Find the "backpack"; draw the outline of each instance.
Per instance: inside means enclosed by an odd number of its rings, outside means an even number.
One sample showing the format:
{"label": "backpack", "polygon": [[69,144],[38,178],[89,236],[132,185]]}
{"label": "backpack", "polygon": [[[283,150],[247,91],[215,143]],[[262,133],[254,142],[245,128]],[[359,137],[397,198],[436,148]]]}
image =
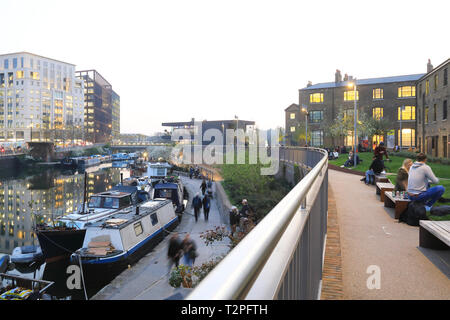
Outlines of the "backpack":
{"label": "backpack", "polygon": [[422,202],[415,201],[411,201],[408,205],[407,210],[406,210],[401,214],[399,218],[399,222],[404,222],[412,226],[419,226],[419,221],[422,220],[429,220],[426,213],[425,204]]}
{"label": "backpack", "polygon": [[430,215],[437,216],[441,216],[450,215],[450,206],[448,205],[444,205],[446,206],[432,207],[430,211]]}

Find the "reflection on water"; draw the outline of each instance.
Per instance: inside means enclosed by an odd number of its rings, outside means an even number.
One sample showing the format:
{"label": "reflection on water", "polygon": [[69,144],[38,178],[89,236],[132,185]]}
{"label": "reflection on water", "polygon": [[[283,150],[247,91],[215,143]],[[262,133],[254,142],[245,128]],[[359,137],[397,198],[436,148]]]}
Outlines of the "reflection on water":
{"label": "reflection on water", "polygon": [[[51,222],[53,218],[76,211],[83,203],[84,196],[85,172],[53,170],[49,170],[40,174],[20,179],[0,179],[0,253],[6,253],[10,254],[15,247],[35,244],[39,244],[33,230],[34,222]],[[66,284],[67,277],[66,270],[68,260],[55,263],[29,266],[25,265],[18,265],[11,273],[55,282],[49,293],[59,298],[85,299],[83,290],[73,290],[69,293]],[[120,175],[122,172],[125,179],[129,174],[129,170],[125,168],[113,168],[110,164],[102,167],[95,167],[87,169],[87,196],[108,190],[120,182]],[[98,288],[90,288],[88,295],[93,295]]]}

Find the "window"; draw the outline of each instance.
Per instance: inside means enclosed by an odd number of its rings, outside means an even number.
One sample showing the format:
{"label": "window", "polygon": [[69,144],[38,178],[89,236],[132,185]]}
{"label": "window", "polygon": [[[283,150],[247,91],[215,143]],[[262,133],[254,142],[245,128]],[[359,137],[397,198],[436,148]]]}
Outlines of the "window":
{"label": "window", "polygon": [[4,69],[9,69],[9,61],[10,60],[6,59],[4,61]]}
{"label": "window", "polygon": [[430,107],[426,106],[425,107],[424,123],[427,124],[428,122],[429,108]]}
{"label": "window", "polygon": [[403,86],[398,88],[398,96],[399,98],[410,97],[415,97],[415,86]]}
{"label": "window", "polygon": [[443,120],[447,119],[447,100],[444,100],[443,105]]}
{"label": "window", "polygon": [[[402,107],[398,107],[398,120],[415,120],[415,106],[404,106]],[[403,107],[403,111],[402,109]]]}
{"label": "window", "polygon": [[322,146],[323,144],[323,131],[321,130],[315,130],[317,131],[312,131],[311,136],[311,145],[314,146]]}
{"label": "window", "polygon": [[309,122],[314,123],[318,123],[322,121],[323,119],[323,111],[313,111],[309,112]]}
{"label": "window", "polygon": [[379,120],[383,118],[383,107],[374,107],[373,110],[373,119]]}
{"label": "window", "polygon": [[133,225],[135,231],[135,235],[138,236],[142,234],[143,232],[143,230],[141,222],[138,222]]}
{"label": "window", "polygon": [[415,145],[415,129],[402,129],[401,141],[400,138],[400,130],[398,130],[398,142],[399,146],[401,144],[402,147],[414,147]]}
{"label": "window", "polygon": [[13,58],[13,68],[16,69],[17,67],[17,62],[18,62],[17,58]]}
{"label": "window", "polygon": [[438,85],[438,76],[437,72],[434,76],[434,91],[437,91]]}
{"label": "window", "polygon": [[443,72],[443,85],[446,86],[447,86],[448,82],[447,68],[445,68]]}
{"label": "window", "polygon": [[290,119],[295,119],[295,113],[290,113]]}
{"label": "window", "polygon": [[314,94],[310,94],[310,103],[323,103],[323,93],[312,93]]}
{"label": "window", "polygon": [[425,87],[425,94],[428,95],[429,95],[429,80],[426,80]]}
{"label": "window", "polygon": [[[344,92],[344,101],[354,101],[355,99],[355,92],[353,89],[352,91],[348,91]],[[356,91],[356,100],[359,100],[359,91]]]}
{"label": "window", "polygon": [[295,132],[295,126],[291,126],[290,128],[290,132]]}
{"label": "window", "polygon": [[156,225],[158,222],[157,214],[156,212],[152,214],[151,213],[151,217],[150,215],[152,226]]}
{"label": "window", "polygon": [[374,101],[376,99],[383,99],[383,89],[379,88],[375,88],[377,89],[373,89],[373,97]]}
{"label": "window", "polygon": [[433,121],[436,121],[437,119],[437,106],[438,105],[434,104],[433,109]]}
{"label": "window", "polygon": [[24,77],[24,71],[17,71],[16,74],[16,79],[23,79]]}

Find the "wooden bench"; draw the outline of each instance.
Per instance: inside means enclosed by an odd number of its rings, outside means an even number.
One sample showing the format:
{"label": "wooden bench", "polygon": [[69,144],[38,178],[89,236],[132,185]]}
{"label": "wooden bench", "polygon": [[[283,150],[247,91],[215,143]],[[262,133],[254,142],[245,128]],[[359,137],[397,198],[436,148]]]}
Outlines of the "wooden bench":
{"label": "wooden bench", "polygon": [[377,182],[376,185],[376,194],[379,195],[380,195],[380,201],[383,202],[384,202],[385,195],[385,191],[388,192],[394,190],[395,186],[392,183],[388,182],[390,183]]}
{"label": "wooden bench", "polygon": [[399,197],[394,197],[392,196],[392,192],[385,192],[384,195],[384,206],[386,207],[395,208],[395,219],[399,219],[400,215],[407,209],[408,203],[412,200],[408,199],[404,199]]}
{"label": "wooden bench", "polygon": [[375,175],[375,183],[381,182],[382,183],[386,183],[390,182],[386,175],[382,174],[383,175]]}
{"label": "wooden bench", "polygon": [[450,221],[436,221],[420,220],[419,239],[419,246],[426,248],[441,250],[448,250],[450,246]]}

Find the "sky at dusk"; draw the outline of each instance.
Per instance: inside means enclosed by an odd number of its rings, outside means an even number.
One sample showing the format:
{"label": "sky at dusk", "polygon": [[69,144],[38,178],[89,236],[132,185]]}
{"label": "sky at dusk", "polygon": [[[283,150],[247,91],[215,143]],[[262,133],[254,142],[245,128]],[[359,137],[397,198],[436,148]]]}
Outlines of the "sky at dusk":
{"label": "sky at dusk", "polygon": [[3,27],[0,54],[25,51],[75,64],[77,70],[95,69],[112,84],[113,88],[121,97],[121,132],[149,134],[162,130],[161,123],[173,121],[233,119],[235,115],[244,120],[253,120],[263,129],[284,126],[284,109],[298,100],[298,89],[305,87],[309,80],[314,83],[334,81],[335,69],[361,79],[366,78],[421,73],[425,72],[428,57],[435,67],[450,57],[450,49],[448,16],[450,2],[443,0],[413,1],[312,1],[180,0],[148,1],[132,0],[124,1],[108,0],[0,0]]}

